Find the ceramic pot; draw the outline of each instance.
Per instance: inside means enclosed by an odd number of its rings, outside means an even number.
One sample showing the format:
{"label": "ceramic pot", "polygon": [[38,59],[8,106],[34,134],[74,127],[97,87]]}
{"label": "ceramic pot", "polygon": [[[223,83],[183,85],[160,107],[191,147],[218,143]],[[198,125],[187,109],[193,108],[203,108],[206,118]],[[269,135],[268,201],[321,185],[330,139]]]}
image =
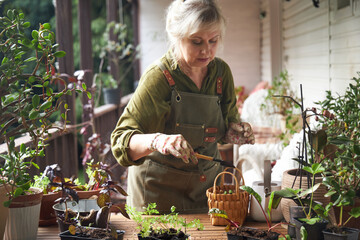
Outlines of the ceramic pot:
{"label": "ceramic pot", "polygon": [[[254,220],[263,222],[267,220],[265,218],[258,203],[254,197],[251,197],[250,208],[250,212],[249,216]],[[252,187],[256,193],[257,192],[260,196],[261,196],[262,200],[261,204],[263,209],[267,209],[268,203],[268,198],[265,197],[264,186],[264,182],[262,181],[254,181]],[[280,204],[277,209],[272,209],[272,214],[271,212],[272,220],[272,221],[276,222],[281,221],[283,217],[281,209],[281,204]],[[272,191],[276,191],[281,189],[281,182],[274,181],[272,182],[271,183],[271,189]]]}
{"label": "ceramic pot", "polygon": [[79,199],[85,199],[96,198],[93,196],[96,196],[97,197],[102,189],[92,190],[87,191],[79,190],[75,189],[77,192]]}
{"label": "ceramic pot", "polygon": [[48,226],[56,224],[56,216],[53,207],[54,203],[55,205],[55,200],[61,197],[61,192],[51,192],[53,193],[44,194],[41,202],[40,215],[39,226]]}
{"label": "ceramic pot", "polygon": [[359,235],[359,231],[358,229],[343,227],[345,228],[342,228],[343,233],[341,234],[334,233],[329,229],[325,229],[323,232],[324,236],[324,240],[357,240]]}
{"label": "ceramic pot", "polygon": [[41,200],[43,195],[42,190],[37,188],[30,188],[30,190],[34,192],[34,194],[26,195],[22,195],[17,197],[13,199],[11,204],[9,208],[9,215],[6,226],[4,237],[5,240],[18,239],[16,240],[27,239],[36,239],[37,235],[39,219],[40,211]]}
{"label": "ceramic pot", "polygon": [[[300,187],[300,180],[301,182],[301,189],[305,189],[309,188],[307,183],[308,179],[305,171],[302,171],[302,174],[296,177],[296,172],[297,174],[298,169],[292,169],[288,170],[283,173],[282,184],[282,189],[287,188],[299,189]],[[324,207],[325,206],[329,203],[330,199],[329,197],[324,197],[324,196],[327,192],[325,185],[321,184],[319,188],[314,192],[314,196],[313,200],[322,203]],[[284,217],[287,223],[288,222],[290,221],[290,217],[289,208],[291,206],[297,206],[293,200],[284,198],[281,200],[282,212]],[[322,178],[322,176],[315,177],[315,183],[319,183],[322,182]]]}
{"label": "ceramic pot", "polygon": [[8,200],[8,198],[6,195],[7,191],[6,190],[5,185],[0,185],[0,222],[0,239],[2,239],[3,238],[6,224],[9,214],[9,208],[3,206],[3,202]]}
{"label": "ceramic pot", "polygon": [[[57,217],[57,221],[59,226],[60,232],[63,232],[67,230],[70,225],[70,224],[66,223],[62,221],[66,206],[71,209],[75,212],[77,212],[82,216],[88,216],[91,210],[95,210],[96,215],[97,213],[100,209],[100,208],[97,204],[97,200],[95,199],[81,199],[78,204],[74,201],[68,201],[66,205],[64,204],[66,203],[58,203],[53,206],[53,208]],[[95,226],[95,219],[94,222],[93,222],[88,223],[93,225],[91,226]]]}
{"label": "ceramic pot", "polygon": [[294,222],[296,226],[296,238],[297,240],[301,240],[302,239],[301,236],[300,229],[302,226],[306,229],[308,237],[308,239],[315,240],[323,240],[324,238],[324,236],[322,232],[324,230],[327,228],[328,221],[326,221],[318,222],[312,225],[310,225],[306,223],[299,220],[299,218],[294,218]]}

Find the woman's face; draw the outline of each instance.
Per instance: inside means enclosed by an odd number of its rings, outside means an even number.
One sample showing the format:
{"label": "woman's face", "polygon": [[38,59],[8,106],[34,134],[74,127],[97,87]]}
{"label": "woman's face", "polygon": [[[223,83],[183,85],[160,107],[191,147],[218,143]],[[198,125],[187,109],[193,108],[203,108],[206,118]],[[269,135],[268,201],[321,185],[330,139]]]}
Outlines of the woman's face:
{"label": "woman's face", "polygon": [[200,31],[194,34],[193,34],[188,37],[181,40],[180,47],[181,57],[189,67],[206,67],[209,63],[209,62],[213,60],[216,54],[220,38],[220,31]]}

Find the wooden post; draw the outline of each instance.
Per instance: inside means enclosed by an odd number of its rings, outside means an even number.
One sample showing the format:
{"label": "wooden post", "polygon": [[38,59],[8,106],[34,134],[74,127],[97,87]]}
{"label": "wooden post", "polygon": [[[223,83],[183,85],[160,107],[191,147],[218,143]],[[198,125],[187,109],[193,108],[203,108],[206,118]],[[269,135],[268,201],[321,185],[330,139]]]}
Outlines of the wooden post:
{"label": "wooden post", "polygon": [[[92,56],[91,25],[91,1],[87,0],[79,0],[78,5],[78,9],[79,15],[78,15],[80,46],[80,68],[85,71],[84,78],[85,83],[88,89],[92,89],[93,81],[93,60]],[[82,100],[83,106],[82,121],[85,122],[89,121],[92,117],[94,111],[93,107],[88,108],[89,100],[86,94],[84,94]],[[85,144],[88,140],[88,139],[93,133],[92,129],[89,127],[86,133],[82,136]],[[93,97],[90,101],[94,101],[95,92],[94,88],[92,93]],[[90,105],[94,107],[94,104]]]}
{"label": "wooden post", "polygon": [[[73,38],[72,27],[72,0],[56,0],[55,15],[56,13],[56,39],[59,46],[58,50],[62,50],[66,52],[65,57],[58,59],[59,65],[59,72],[73,76],[74,72]],[[76,175],[77,177],[78,163],[77,133],[75,132],[67,136],[68,140],[67,143],[63,142],[54,145],[55,149],[52,151],[59,156],[68,156],[63,158],[59,157],[58,160],[54,159],[52,163],[56,162],[62,167],[64,175],[69,176]],[[72,124],[76,124],[75,93],[71,96],[67,95],[63,97],[71,110],[67,113],[67,120]],[[68,78],[64,79],[69,84]],[[65,88],[62,84],[59,88]],[[65,146],[67,146],[65,150]]]}

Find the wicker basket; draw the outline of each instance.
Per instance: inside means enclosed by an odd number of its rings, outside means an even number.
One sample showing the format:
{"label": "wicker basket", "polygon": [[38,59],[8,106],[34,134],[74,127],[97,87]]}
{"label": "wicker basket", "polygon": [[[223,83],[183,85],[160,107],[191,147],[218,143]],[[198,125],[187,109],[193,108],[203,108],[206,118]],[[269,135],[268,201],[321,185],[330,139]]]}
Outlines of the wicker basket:
{"label": "wicker basket", "polygon": [[[209,209],[216,208],[220,209],[225,211],[230,219],[236,222],[241,226],[244,222],[248,212],[249,198],[249,194],[245,191],[239,189],[239,183],[235,175],[229,172],[224,171],[220,173],[215,178],[213,187],[207,189],[206,193],[208,200],[208,205]],[[213,226],[223,226],[228,225],[228,222],[223,218],[211,215],[210,216],[210,221]],[[235,185],[224,185],[224,174],[230,174],[235,180]],[[221,182],[219,186],[216,186],[216,182],[221,175],[222,177]],[[232,189],[233,194],[224,194],[224,191],[230,192],[228,191]],[[242,176],[241,171],[238,169],[236,170],[239,171],[244,185],[244,180]]]}

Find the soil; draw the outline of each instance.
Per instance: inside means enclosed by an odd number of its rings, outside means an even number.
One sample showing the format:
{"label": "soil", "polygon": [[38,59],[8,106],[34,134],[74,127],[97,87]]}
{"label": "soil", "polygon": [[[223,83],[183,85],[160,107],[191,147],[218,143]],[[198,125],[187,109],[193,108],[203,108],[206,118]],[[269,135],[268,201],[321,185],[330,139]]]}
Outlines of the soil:
{"label": "soil", "polygon": [[274,239],[278,239],[279,234],[275,232],[253,228],[243,227],[238,227],[238,228],[230,230],[228,233],[228,234],[233,235],[247,237],[259,239],[268,240]]}
{"label": "soil", "polygon": [[183,231],[177,232],[177,230],[172,228],[170,228],[169,231],[163,232],[162,233],[154,232],[154,231],[150,233],[150,235],[146,238],[144,239],[149,239],[154,240],[152,239],[171,240],[184,240],[188,238],[188,234],[187,236]]}
{"label": "soil", "polygon": [[112,236],[110,231],[106,231],[106,229],[98,228],[83,228],[82,226],[80,230],[79,226],[76,230],[76,237],[81,237],[85,238],[98,239],[110,240],[117,239]]}

